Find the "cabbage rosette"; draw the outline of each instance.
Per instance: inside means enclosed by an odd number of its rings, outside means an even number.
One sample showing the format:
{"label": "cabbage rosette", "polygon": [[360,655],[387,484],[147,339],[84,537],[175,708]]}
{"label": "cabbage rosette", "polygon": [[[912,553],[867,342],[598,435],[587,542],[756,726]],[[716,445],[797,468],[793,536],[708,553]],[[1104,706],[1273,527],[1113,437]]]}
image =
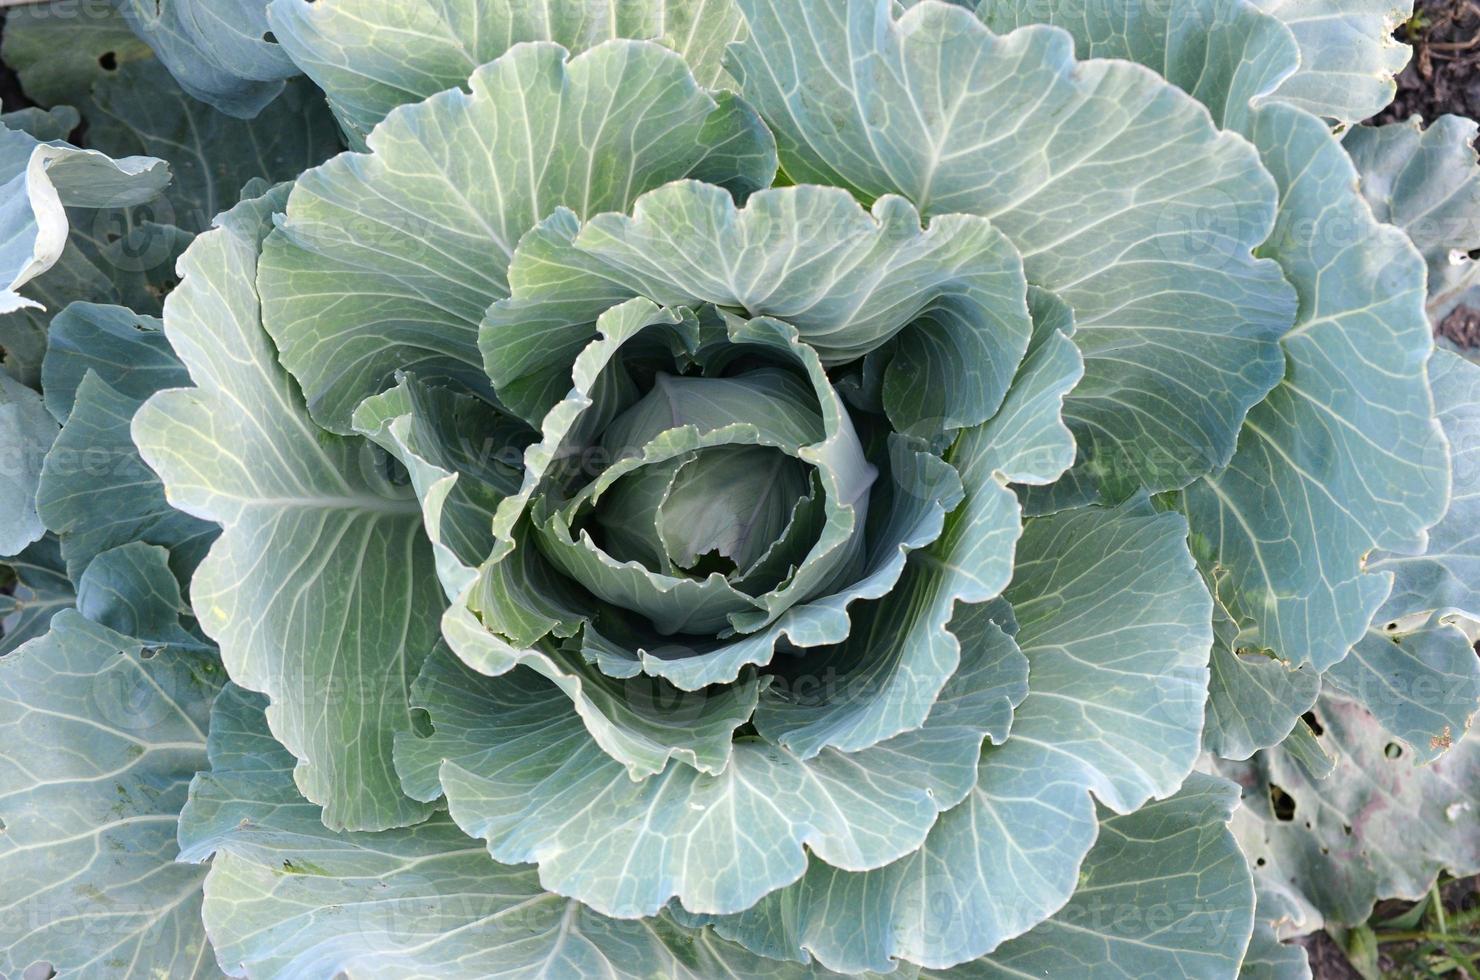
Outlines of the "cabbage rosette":
{"label": "cabbage rosette", "polygon": [[[190,643],[215,642],[230,683],[196,677],[176,727],[189,728],[193,779],[179,824],[180,861],[210,861],[203,915],[221,965],[255,975],[478,976],[548,967],[623,975],[816,975],[917,968],[951,976],[1046,974],[1077,968],[1232,976],[1255,930],[1254,878],[1229,828],[1235,785],[1193,770],[1204,750],[1237,761],[1282,742],[1386,602],[1394,577],[1365,559],[1418,560],[1449,499],[1449,463],[1429,384],[1424,260],[1400,230],[1376,222],[1349,157],[1322,118],[1361,119],[1360,92],[1319,68],[1320,30],[1234,0],[1172,4],[1132,30],[1008,4],[738,1],[679,24],[567,17],[495,24],[453,55],[460,26],[373,0],[314,4],[275,0],[268,17],[283,54],[321,86],[354,150],[246,196],[191,243],[165,306],[163,335],[186,372],[119,413],[172,506],[222,529],[189,579]],[[61,659],[161,672],[135,630],[76,619],[44,641]],[[1192,24],[1202,49],[1139,50],[1137,36],[1185,45]],[[1105,908],[1159,909],[1125,922]],[[1350,664],[1334,683],[1365,691]]]}

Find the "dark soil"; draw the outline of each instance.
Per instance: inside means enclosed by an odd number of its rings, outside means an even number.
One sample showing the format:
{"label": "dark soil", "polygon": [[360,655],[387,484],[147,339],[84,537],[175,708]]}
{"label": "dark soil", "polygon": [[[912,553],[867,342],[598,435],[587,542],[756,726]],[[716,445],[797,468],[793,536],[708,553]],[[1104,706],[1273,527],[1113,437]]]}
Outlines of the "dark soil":
{"label": "dark soil", "polygon": [[1438,325],[1438,332],[1461,347],[1472,349],[1480,349],[1480,311],[1464,305],[1459,305]]}
{"label": "dark soil", "polygon": [[1364,980],[1351,964],[1342,948],[1326,932],[1322,931],[1297,939],[1298,944],[1305,947],[1314,980]]}
{"label": "dark soil", "polygon": [[1394,102],[1371,120],[1378,123],[1404,120],[1417,113],[1427,121],[1447,113],[1480,119],[1480,0],[1419,0],[1415,6],[1415,15],[1395,33],[1397,38],[1414,46],[1413,58],[1398,79],[1398,91]]}
{"label": "dark soil", "polygon": [[[1398,900],[1379,901],[1368,923],[1376,932],[1378,973],[1386,980],[1429,980],[1440,975],[1453,980],[1480,980],[1480,976],[1456,965],[1453,960],[1454,953],[1473,959],[1480,951],[1480,875],[1466,878],[1445,880],[1441,890],[1445,912],[1447,942],[1435,935],[1439,924],[1431,907],[1424,910],[1421,920],[1402,923],[1396,921],[1415,908],[1415,903]],[[1314,980],[1364,980],[1341,946],[1331,935],[1323,931],[1296,939],[1306,949]]]}

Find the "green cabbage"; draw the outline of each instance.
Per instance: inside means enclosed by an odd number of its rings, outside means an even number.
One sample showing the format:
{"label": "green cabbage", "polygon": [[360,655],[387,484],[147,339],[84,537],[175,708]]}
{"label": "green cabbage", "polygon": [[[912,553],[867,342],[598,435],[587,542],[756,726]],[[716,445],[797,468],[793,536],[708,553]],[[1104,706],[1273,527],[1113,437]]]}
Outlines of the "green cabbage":
{"label": "green cabbage", "polygon": [[[0,323],[0,448],[8,454],[0,533],[9,580],[0,604],[0,880],[0,975],[261,977],[1309,975],[1289,934],[1364,920],[1377,897],[1421,895],[1439,871],[1478,871],[1476,709],[1480,366],[1433,345],[1431,321],[1465,300],[1480,236],[1480,174],[1464,122],[1355,126],[1387,103],[1406,54],[1383,2],[1184,0],[1142,5],[862,0],[446,0],[183,0],[164,11],[137,3],[66,31],[40,11],[11,15],[2,54],[40,108],[5,116],[5,259],[15,268]],[[1378,797],[1424,812],[1423,841],[1394,812],[1370,818]],[[1281,821],[1270,801],[1277,786],[1309,820]],[[86,149],[57,141],[81,118]]]}

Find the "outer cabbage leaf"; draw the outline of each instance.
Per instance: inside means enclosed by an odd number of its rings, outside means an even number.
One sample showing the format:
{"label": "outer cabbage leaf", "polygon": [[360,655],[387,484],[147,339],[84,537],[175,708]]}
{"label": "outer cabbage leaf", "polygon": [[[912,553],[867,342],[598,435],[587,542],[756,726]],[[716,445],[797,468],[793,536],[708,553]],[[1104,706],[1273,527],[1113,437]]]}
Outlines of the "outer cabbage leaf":
{"label": "outer cabbage leaf", "polygon": [[[37,142],[33,135],[13,128],[0,129],[0,175],[9,182],[6,210],[0,216],[0,237],[6,241],[0,252],[0,280],[8,276],[11,284],[0,298],[0,343],[6,372],[26,385],[38,386],[50,314],[74,300],[119,301],[126,290],[132,303],[154,283],[140,273],[132,251],[139,243],[139,234],[128,226],[127,216],[171,180],[165,161],[144,156],[112,160],[96,150],[79,150],[59,140]],[[156,255],[168,254],[177,243],[173,234],[159,234]],[[52,111],[75,127],[78,114],[67,106]],[[15,113],[8,120],[18,125]]]}
{"label": "outer cabbage leaf", "polygon": [[614,40],[568,60],[564,49],[551,44],[525,44],[473,72],[469,92],[450,90],[389,116],[369,137],[370,154],[346,154],[298,178],[284,220],[265,244],[260,273],[265,322],[287,367],[301,383],[314,418],[334,431],[351,432],[350,416],[359,402],[381,390],[398,369],[434,383],[449,379],[474,392],[489,390],[477,346],[477,326],[490,302],[508,296],[507,264],[521,235],[558,206],[573,207],[583,216],[626,207],[644,191],[678,177],[712,178],[742,195],[770,183],[775,168],[771,138],[751,111],[728,96],[717,102],[696,85],[680,57],[653,43]]}
{"label": "outer cabbage leaf", "polygon": [[1311,980],[1312,974],[1305,949],[1298,944],[1280,942],[1276,929],[1288,923],[1291,905],[1285,896],[1266,887],[1264,882],[1257,882],[1254,931],[1237,975],[1243,980]]}
{"label": "outer cabbage leaf", "polygon": [[895,191],[929,215],[960,211],[988,216],[1022,252],[1029,282],[1054,291],[1074,309],[1086,375],[1064,406],[1083,455],[1082,472],[1115,498],[1139,488],[1175,489],[1229,460],[1240,420],[1278,379],[1281,363],[1277,342],[1294,315],[1294,297],[1274,264],[1249,255],[1272,226],[1276,193],[1254,152],[1236,135],[1218,132],[1196,101],[1148,72],[1117,61],[1074,62],[1070,36],[1052,28],[1031,26],[999,38],[965,10],[937,3],[921,3],[895,22],[886,3],[866,0],[824,5],[742,0],[751,36],[732,48],[732,73],[776,134],[783,167],[790,179],[847,187],[867,200]]}
{"label": "outer cabbage leaf", "polygon": [[1412,0],[1363,0],[1337,3],[1332,0],[1169,0],[1163,3],[1120,5],[1036,4],[1028,0],[979,0],[978,14],[996,31],[1034,22],[1050,23],[1074,34],[1079,57],[1120,58],[1146,65],[1205,104],[1224,128],[1244,131],[1249,108],[1273,100],[1290,103],[1318,116],[1347,124],[1367,118],[1391,102],[1396,88],[1393,78],[1409,60],[1409,47],[1393,39],[1394,29],[1412,13]]}
{"label": "outer cabbage leaf", "polygon": [[49,534],[29,546],[17,556],[5,559],[0,564],[8,573],[9,588],[0,594],[0,657],[8,654],[24,643],[46,633],[53,615],[75,604],[75,590],[67,575],[57,539]]}
{"label": "outer cabbage leaf", "polygon": [[976,11],[993,31],[1004,32],[1029,23],[1048,23],[1068,31],[1074,38],[1077,58],[1119,58],[1145,65],[1207,106],[1220,128],[1243,132],[1252,103],[1265,100],[1301,68],[1301,51],[1295,36],[1288,27],[1247,0],[1173,0],[1163,3],[1114,5],[1044,4],[1029,0],[982,0]]}
{"label": "outer cabbage leaf", "polygon": [[90,620],[156,649],[166,647],[189,649],[214,655],[215,649],[182,624],[182,620],[193,624],[189,608],[183,600],[178,583],[168,565],[169,552],[162,548],[137,541],[100,553],[77,580],[76,608],[78,612]]}
{"label": "outer cabbage leaf", "polygon": [[85,5],[22,5],[6,12],[4,36],[0,41],[0,58],[15,72],[26,96],[42,106],[81,103],[93,84],[120,66],[153,56],[151,48],[136,36],[112,3]]}
{"label": "outer cabbage leaf", "polygon": [[180,386],[189,376],[167,342],[159,318],[138,314],[121,306],[78,302],[67,305],[53,318],[42,376],[42,389],[47,409],[58,422],[65,423],[73,411],[81,383],[90,371],[122,397],[141,401],[162,388]]}
{"label": "outer cabbage leaf", "polygon": [[611,39],[661,40],[683,56],[702,86],[728,87],[729,80],[720,63],[726,44],[743,33],[743,21],[733,0],[646,0],[640,4],[613,0],[548,0],[537,4],[512,0],[447,0],[434,4],[407,4],[391,0],[347,0],[319,5],[310,0],[278,0],[268,5],[268,17],[281,44],[298,66],[323,88],[350,137],[360,140],[396,106],[422,99],[447,88],[464,85],[475,67],[500,57],[520,42],[551,41],[578,53]]}
{"label": "outer cabbage leaf", "polygon": [[1428,310],[1431,319],[1437,327],[1458,304],[1480,305],[1480,266],[1467,254],[1480,247],[1480,172],[1473,143],[1477,129],[1475,121],[1445,114],[1423,129],[1419,118],[1376,127],[1356,126],[1342,140],[1361,176],[1361,190],[1380,220],[1402,227],[1429,263]]}
{"label": "outer cabbage leaf", "polygon": [[683,929],[665,915],[635,922],[603,918],[576,902],[542,890],[533,868],[497,864],[441,814],[415,827],[372,834],[327,832],[318,810],[297,796],[291,773],[294,761],[266,731],[261,697],[228,685],[212,713],[210,744],[211,771],[198,775],[181,822],[182,860],[200,861],[212,855],[203,913],[224,968],[256,977],[277,978],[342,974],[368,978],[464,978],[598,975],[637,980],[659,975],[684,980],[729,976],[787,979],[809,975],[797,966],[757,957],[705,930]]}
{"label": "outer cabbage leaf", "polygon": [[1247,759],[1257,750],[1280,744],[1294,728],[1300,716],[1314,704],[1321,690],[1321,675],[1312,666],[1293,666],[1270,654],[1240,645],[1238,625],[1221,602],[1215,602],[1213,625],[1215,638],[1210,665],[1209,697],[1203,743],[1206,750],[1223,759]]}
{"label": "outer cabbage leaf", "polygon": [[80,123],[80,117],[75,108],[68,106],[57,106],[49,110],[32,106],[0,114],[0,123],[8,128],[24,132],[41,142],[65,140]]}
{"label": "outer cabbage leaf", "polygon": [[49,963],[58,977],[160,974],[176,977],[217,976],[200,920],[202,871],[175,863],[177,819],[192,775],[205,764],[205,727],[210,703],[222,680],[219,668],[193,654],[165,651],[146,653],[141,642],[86,620],[74,610],[57,614],[51,632],[0,660],[0,870],[8,886],[0,902],[0,972],[20,978],[33,964]]}
{"label": "outer cabbage leaf", "polygon": [[153,60],[124,65],[94,86],[86,111],[88,143],[114,155],[140,153],[168,158],[174,178],[165,196],[150,203],[150,220],[157,225],[173,225],[193,233],[207,230],[216,214],[236,204],[242,187],[253,177],[273,182],[290,179],[339,152],[342,144],[334,120],[320,95],[306,79],[287,83],[280,95],[249,119],[238,119],[195,100],[174,84],[160,63]]}
{"label": "outer cabbage leaf", "polygon": [[[288,179],[340,149],[332,117],[306,81],[296,82],[252,121],[231,118],[185,95],[154,58],[120,60],[112,70],[73,79],[76,90],[69,93],[83,110],[89,146],[115,157],[140,153],[170,158],[174,178],[167,190],[135,203],[67,211],[70,229],[57,264],[22,288],[22,296],[55,312],[74,301],[116,303],[143,314],[158,314],[164,296],[175,284],[174,263],[195,233],[206,229],[217,212],[237,203],[239,190],[251,179]],[[30,308],[0,317],[0,343],[6,347],[6,370],[33,386],[51,315]]]}
{"label": "outer cabbage leaf", "polygon": [[72,302],[121,305],[147,316],[160,312],[163,296],[174,286],[173,261],[188,245],[192,235],[180,229],[143,220],[163,197],[159,195],[144,204],[126,208],[68,209],[71,227],[57,263],[21,288],[22,297],[34,304],[0,317],[0,346],[4,347],[4,367],[14,378],[39,389],[51,319]]}
{"label": "outer cabbage leaf", "polygon": [[991,955],[941,973],[926,970],[921,977],[959,979],[1080,976],[1095,979],[1134,976],[1233,976],[1248,945],[1254,920],[1254,890],[1249,867],[1227,824],[1238,799],[1237,788],[1226,781],[1195,773],[1177,794],[1123,816],[1100,810],[1100,834],[1081,867],[1079,886],[1068,903],[1044,923],[997,948]]}
{"label": "outer cabbage leaf", "polygon": [[1392,593],[1378,614],[1383,623],[1430,610],[1457,611],[1480,621],[1480,365],[1443,349],[1436,351],[1430,363],[1430,376],[1441,424],[1451,450],[1453,489],[1445,516],[1429,531],[1427,551],[1417,556],[1377,553],[1368,564],[1373,569],[1395,573]]}
{"label": "outer cabbage leaf", "polygon": [[[1421,766],[1386,734],[1365,707],[1327,690],[1313,711],[1322,733],[1310,740],[1330,771],[1325,777],[1311,774],[1297,738],[1256,756],[1248,763],[1220,763],[1220,769],[1244,787],[1244,802],[1233,824],[1243,849],[1255,867],[1256,884],[1282,895],[1287,905],[1285,931],[1310,931],[1327,922],[1352,926],[1367,920],[1378,897],[1418,898],[1425,894],[1441,869],[1462,877],[1480,871],[1480,799],[1477,795],[1480,740],[1466,738],[1438,760]],[[1293,801],[1293,813],[1285,820],[1275,813],[1270,794],[1276,785]]]}
{"label": "outer cabbage leaf", "polygon": [[268,30],[265,0],[172,0],[168,4],[149,0],[118,0],[117,6],[131,29],[151,47],[185,92],[223,112],[244,119],[253,117],[283,91],[283,81],[299,71]]}
{"label": "outer cabbage leaf", "polygon": [[156,393],[134,416],[133,435],[143,457],[162,478],[171,503],[197,517],[222,523],[224,531],[196,572],[190,591],[203,630],[219,643],[228,672],[241,684],[264,690],[274,702],[267,715],[277,735],[301,761],[295,775],[304,794],[322,802],[330,825],[379,828],[424,820],[430,809],[403,796],[391,762],[393,733],[413,727],[407,689],[435,640],[442,602],[418,504],[387,478],[377,449],[363,440],[334,437],[313,424],[261,325],[255,276],[258,248],[288,188],[282,186],[262,198],[245,202],[218,218],[218,228],[199,237],[181,261],[183,281],[166,302],[166,335],[198,387]]}
{"label": "outer cabbage leaf", "polygon": [[1480,661],[1470,639],[1461,629],[1437,615],[1411,627],[1369,629],[1346,659],[1332,667],[1325,675],[1328,687],[1363,704],[1385,731],[1402,740],[1420,763],[1430,763],[1464,736],[1473,716],[1480,710]]}
{"label": "outer cabbage leaf", "polygon": [[1393,38],[1396,28],[1413,13],[1412,0],[1251,0],[1254,4],[1284,23],[1296,39],[1300,53],[1300,68],[1275,91],[1275,98],[1323,118],[1349,124],[1372,116],[1391,102],[1396,91],[1395,76],[1405,67],[1411,54],[1409,47]]}
{"label": "outer cabbage leaf", "polygon": [[37,492],[37,510],[47,527],[58,534],[69,573],[75,581],[98,553],[136,540],[171,548],[181,581],[187,581],[216,535],[216,527],[171,507],[158,478],[141,459],[130,433],[132,417],[147,396],[160,389],[188,384],[189,375],[170,350],[156,319],[136,316],[123,307],[73,304],[53,319],[53,337],[43,369],[49,408],[65,422],[45,460]]}
{"label": "outer cabbage leaf", "polygon": [[5,207],[0,210],[0,282],[6,283],[0,293],[0,314],[39,304],[20,295],[15,290],[53,266],[61,256],[68,234],[67,207],[117,207],[140,203],[153,197],[170,179],[169,167],[160,159],[138,156],[114,160],[99,151],[78,149],[65,143],[41,143],[27,133],[6,128],[0,130],[0,179],[3,183]]}
{"label": "outer cabbage leaf", "polygon": [[[449,656],[429,661],[419,688],[434,725],[447,731],[420,744],[402,742],[407,772],[441,759],[439,777],[452,818],[470,834],[487,839],[492,856],[505,863],[537,862],[544,885],[607,914],[625,917],[652,916],[677,896],[690,911],[736,913],[804,873],[808,850],[832,865],[862,870],[899,858],[920,845],[939,811],[959,803],[973,785],[983,735],[1000,717],[1000,701],[1022,684],[1021,658],[1011,640],[999,632],[995,642],[966,647],[963,667],[942,692],[924,726],[850,755],[828,749],[807,761],[754,737],[736,741],[727,767],[710,775],[674,761],[660,774],[635,785],[593,739],[565,694],[527,669],[483,679]],[[716,699],[697,693],[666,707],[672,722],[688,714],[696,736],[736,695]],[[642,692],[650,682],[636,677],[628,690]]]}
{"label": "outer cabbage leaf", "polygon": [[1289,363],[1284,382],[1248,416],[1231,466],[1188,488],[1185,501],[1199,557],[1226,571],[1228,589],[1219,589],[1243,632],[1241,642],[1322,671],[1342,658],[1363,633],[1391,586],[1389,574],[1364,572],[1363,559],[1373,549],[1420,551],[1425,529],[1441,517],[1449,491],[1447,446],[1435,419],[1426,366],[1433,347],[1423,309],[1423,261],[1400,231],[1377,222],[1355,189],[1355,170],[1321,121],[1297,109],[1272,103],[1253,113],[1252,138],[1281,187],[1279,225],[1264,251],[1279,261],[1301,296],[1298,324],[1282,340]]}
{"label": "outer cabbage leaf", "polygon": [[5,461],[0,470],[0,555],[15,555],[40,538],[45,529],[37,513],[36,495],[44,459],[57,435],[57,425],[46,411],[40,395],[5,374],[0,374],[0,453]]}
{"label": "outer cabbage leaf", "polygon": [[1027,522],[1012,583],[1005,593],[1021,623],[1015,639],[1030,663],[1030,692],[1014,713],[1010,738],[982,751],[976,785],[960,805],[943,813],[919,850],[882,869],[860,873],[841,871],[815,860],[798,884],[773,893],[744,913],[719,921],[719,933],[776,956],[809,953],[831,969],[889,971],[897,958],[939,969],[981,956],[1038,924],[1064,905],[1078,884],[1079,869],[1097,834],[1091,792],[1116,813],[1131,813],[1153,796],[1170,795],[1182,784],[1197,755],[1207,683],[1210,600],[1185,545],[1185,524],[1173,513],[1154,514],[1144,497],[1112,510],[1082,509]]}

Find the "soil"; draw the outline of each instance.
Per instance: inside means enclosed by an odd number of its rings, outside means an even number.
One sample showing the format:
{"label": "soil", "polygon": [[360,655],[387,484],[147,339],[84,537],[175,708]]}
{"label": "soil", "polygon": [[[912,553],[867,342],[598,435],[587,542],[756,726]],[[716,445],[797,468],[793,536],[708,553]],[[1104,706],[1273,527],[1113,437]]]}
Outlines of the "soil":
{"label": "soil", "polygon": [[1395,101],[1370,121],[1378,123],[1404,120],[1417,113],[1427,121],[1448,113],[1480,119],[1480,0],[1418,0],[1413,17],[1397,30],[1395,37],[1414,46],[1413,58],[1398,78],[1398,90]]}
{"label": "soil", "polygon": [[1480,349],[1480,311],[1468,306],[1460,305],[1447,316],[1438,326],[1438,332],[1460,346],[1469,349]]}
{"label": "soil", "polygon": [[1305,947],[1314,980],[1364,980],[1351,964],[1341,947],[1326,933],[1322,931],[1297,939],[1298,944]]}
{"label": "soil", "polygon": [[[1414,908],[1414,903],[1398,900],[1387,900],[1378,903],[1369,921],[1378,932],[1378,974],[1385,980],[1418,980],[1442,975],[1453,980],[1480,980],[1477,976],[1444,962],[1447,953],[1432,941],[1395,941],[1384,937],[1385,930],[1394,929],[1393,920]],[[1441,890],[1451,935],[1467,937],[1457,947],[1472,956],[1480,943],[1475,935],[1474,921],[1480,908],[1480,876],[1446,881]],[[1347,957],[1340,944],[1324,931],[1295,940],[1306,949],[1314,980],[1365,980]],[[1419,924],[1420,930],[1434,926],[1426,914],[1423,922]]]}
{"label": "soil", "polygon": [[1480,119],[1480,0],[1417,0],[1412,18],[1397,30],[1396,37],[1413,45],[1413,58],[1397,79],[1397,96],[1393,103],[1372,118],[1373,123],[1390,123],[1417,114],[1430,121],[1446,112]]}

